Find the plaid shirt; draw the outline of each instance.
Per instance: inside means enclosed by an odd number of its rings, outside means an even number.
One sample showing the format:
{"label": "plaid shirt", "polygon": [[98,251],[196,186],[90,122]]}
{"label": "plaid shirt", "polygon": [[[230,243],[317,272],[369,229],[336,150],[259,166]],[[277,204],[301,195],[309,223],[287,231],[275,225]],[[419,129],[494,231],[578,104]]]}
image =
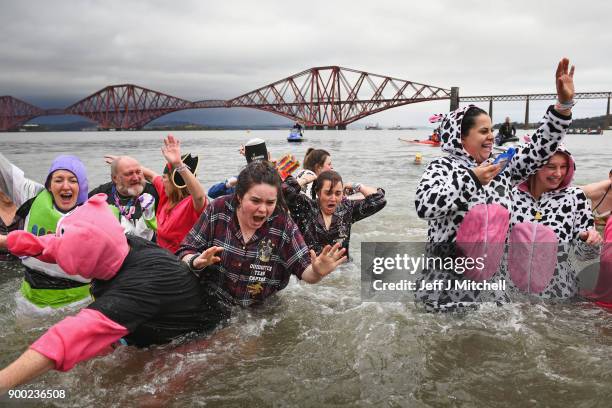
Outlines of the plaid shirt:
{"label": "plaid shirt", "polygon": [[211,289],[227,301],[247,307],[257,303],[287,286],[291,273],[300,279],[303,271],[310,265],[309,251],[296,225],[288,215],[278,210],[257,230],[247,243],[245,243],[235,214],[236,210],[233,202],[234,194],[217,198],[208,205],[198,221],[184,239],[176,254],[181,258],[188,254],[199,253],[215,245],[224,248],[219,254],[221,261],[202,272],[202,277]]}
{"label": "plaid shirt", "polygon": [[344,197],[332,216],[331,224],[327,229],[317,201],[305,195],[300,193],[301,189],[299,184],[295,178],[290,176],[283,182],[283,193],[291,212],[291,217],[296,221],[305,241],[309,248],[320,254],[325,245],[332,245],[338,242],[346,249],[348,256],[351,228],[353,223],[370,216],[381,210],[386,204],[385,191],[379,188],[376,193],[370,195],[360,200],[350,200]]}

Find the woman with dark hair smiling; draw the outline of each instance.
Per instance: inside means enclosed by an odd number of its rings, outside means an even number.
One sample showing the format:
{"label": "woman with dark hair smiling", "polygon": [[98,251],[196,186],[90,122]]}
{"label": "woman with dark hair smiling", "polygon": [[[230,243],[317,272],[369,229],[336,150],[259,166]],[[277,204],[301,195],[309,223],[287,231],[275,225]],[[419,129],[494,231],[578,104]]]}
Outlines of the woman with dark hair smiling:
{"label": "woman with dark hair smiling", "polygon": [[254,161],[239,173],[235,194],[220,197],[211,202],[184,240],[176,254],[205,282],[207,289],[225,301],[246,307],[260,303],[287,285],[291,274],[309,283],[316,283],[346,260],[345,251],[340,245],[328,246],[318,255],[308,249],[296,225],[288,214],[281,190],[281,180],[277,171],[265,161]]}
{"label": "woman with dark hair smiling", "polygon": [[[321,252],[326,245],[340,244],[348,253],[350,240],[351,227],[353,223],[377,213],[386,205],[385,193],[384,189],[371,187],[357,183],[351,185],[353,192],[363,194],[365,199],[351,200],[343,195],[344,186],[341,176],[335,171],[330,170],[320,173],[317,177],[312,175],[303,177],[298,180],[290,176],[283,182],[283,191],[293,218],[296,222],[305,239],[307,245],[317,253]],[[304,194],[300,194],[302,186],[311,182],[316,195],[316,199],[312,199]]]}

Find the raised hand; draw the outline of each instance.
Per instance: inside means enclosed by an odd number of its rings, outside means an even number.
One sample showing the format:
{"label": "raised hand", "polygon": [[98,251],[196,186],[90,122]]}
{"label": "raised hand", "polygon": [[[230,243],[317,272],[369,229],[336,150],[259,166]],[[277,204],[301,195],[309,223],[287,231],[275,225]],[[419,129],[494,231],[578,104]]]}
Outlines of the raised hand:
{"label": "raised hand", "polygon": [[118,156],[114,155],[106,155],[105,154],[104,159],[107,164],[112,164],[112,162],[116,160]]}
{"label": "raised hand", "polygon": [[310,250],[311,263],[312,269],[315,273],[321,277],[325,277],[330,273],[338,266],[346,261],[347,257],[345,256],[346,248],[340,248],[340,243],[336,243],[334,246],[326,245],[322,252],[317,256],[313,250]]}
{"label": "raised hand", "polygon": [[343,188],[343,193],[345,196],[349,196],[355,194],[356,192],[352,184],[346,183]]}
{"label": "raised hand", "polygon": [[164,140],[164,145],[161,150],[167,162],[171,164],[175,168],[181,165],[181,160],[180,141],[173,136],[169,134]]}
{"label": "raised hand", "polygon": [[568,71],[569,65],[569,61],[567,58],[563,58],[559,63],[557,68],[556,75],[556,83],[557,93],[559,101],[563,103],[572,101],[575,93],[574,86],[573,76],[574,76],[575,67],[572,65]]}
{"label": "raised hand", "polygon": [[360,183],[350,182],[352,183],[348,183],[344,184],[343,193],[348,196],[351,195],[361,192],[358,190],[362,187]]}
{"label": "raised hand", "polygon": [[217,263],[221,261],[221,257],[215,255],[224,250],[223,248],[218,246],[213,246],[206,250],[195,259],[193,263],[193,267],[197,269],[202,269],[207,267],[213,264],[213,263]]}

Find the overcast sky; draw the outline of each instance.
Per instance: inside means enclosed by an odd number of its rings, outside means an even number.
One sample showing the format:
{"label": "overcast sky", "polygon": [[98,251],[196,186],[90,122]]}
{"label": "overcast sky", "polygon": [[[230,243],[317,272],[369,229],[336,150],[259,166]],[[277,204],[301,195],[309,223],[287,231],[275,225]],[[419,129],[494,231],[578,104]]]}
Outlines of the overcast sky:
{"label": "overcast sky", "polygon": [[[576,66],[576,91],[612,91],[612,4],[608,1],[391,1],[211,1],[2,1],[0,16],[0,94],[15,96],[43,107],[63,107],[110,84],[132,83],[188,99],[228,99],[314,66],[337,65],[443,87],[459,86],[461,95],[554,92],[554,72],[559,59],[566,55]],[[446,102],[424,103],[390,110],[363,120],[388,124],[419,124],[431,113],[449,109]],[[524,119],[524,107],[521,103],[501,104],[494,106],[494,121],[509,113],[519,121]],[[578,103],[575,112],[577,117],[605,114],[605,100]],[[542,114],[543,104],[532,104],[532,118]]]}

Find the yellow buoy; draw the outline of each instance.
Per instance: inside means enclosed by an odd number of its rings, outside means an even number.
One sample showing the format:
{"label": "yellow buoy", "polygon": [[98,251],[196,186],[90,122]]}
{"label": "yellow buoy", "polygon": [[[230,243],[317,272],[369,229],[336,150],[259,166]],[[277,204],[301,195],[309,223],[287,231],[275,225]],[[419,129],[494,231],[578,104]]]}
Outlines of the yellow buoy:
{"label": "yellow buoy", "polygon": [[422,160],[422,154],[420,153],[416,153],[414,161],[415,164],[421,164]]}

